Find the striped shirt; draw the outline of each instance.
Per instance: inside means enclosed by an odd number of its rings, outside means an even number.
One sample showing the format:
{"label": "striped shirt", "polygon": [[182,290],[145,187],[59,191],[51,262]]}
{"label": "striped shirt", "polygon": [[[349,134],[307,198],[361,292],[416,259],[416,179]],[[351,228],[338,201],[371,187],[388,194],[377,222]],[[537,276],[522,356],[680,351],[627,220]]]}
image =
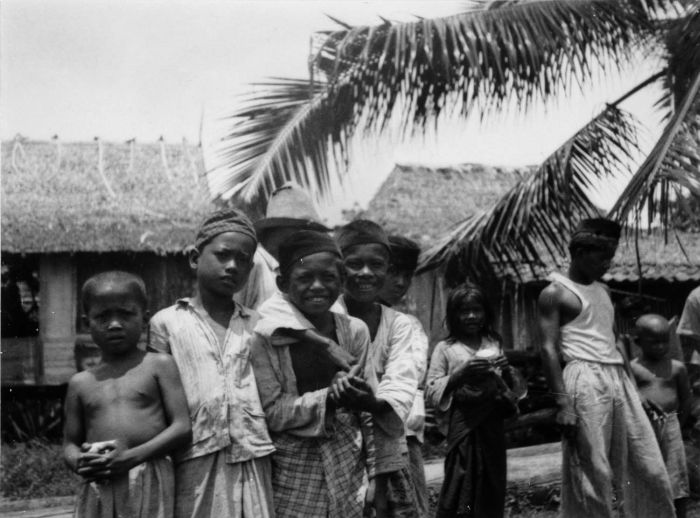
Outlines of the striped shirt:
{"label": "striped shirt", "polygon": [[251,363],[249,342],[257,317],[256,313],[237,305],[228,326],[222,345],[203,313],[204,309],[193,305],[191,299],[179,299],[176,304],[160,311],[150,320],[150,348],[157,351],[172,354],[178,367],[188,404],[192,426],[193,442],[187,449],[178,453],[174,458],[179,462],[226,449],[226,461],[232,463],[242,462],[265,456],[273,452],[274,448],[268,432]]}

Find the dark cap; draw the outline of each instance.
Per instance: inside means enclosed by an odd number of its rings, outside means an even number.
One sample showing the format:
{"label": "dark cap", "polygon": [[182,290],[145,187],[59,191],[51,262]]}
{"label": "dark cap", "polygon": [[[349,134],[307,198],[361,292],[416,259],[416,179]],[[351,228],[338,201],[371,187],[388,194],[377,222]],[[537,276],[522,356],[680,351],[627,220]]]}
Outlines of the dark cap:
{"label": "dark cap", "polygon": [[341,259],[341,254],[334,240],[326,233],[313,230],[300,230],[287,238],[280,244],[278,253],[280,270],[285,275],[295,263],[304,257],[317,253],[324,252],[329,252]]}
{"label": "dark cap", "polygon": [[415,242],[403,236],[397,235],[389,235],[388,239],[392,258],[391,259],[392,264],[401,270],[408,270],[413,271],[417,268],[420,251],[419,245]]}
{"label": "dark cap", "polygon": [[572,235],[575,236],[580,233],[584,233],[604,238],[612,239],[618,241],[621,235],[621,226],[617,223],[611,220],[604,218],[592,218],[582,220]]}
{"label": "dark cap", "polygon": [[360,219],[351,222],[340,228],[336,234],[336,241],[342,252],[351,246],[363,244],[379,244],[385,246],[389,253],[391,249],[388,238],[383,228],[373,221]]}

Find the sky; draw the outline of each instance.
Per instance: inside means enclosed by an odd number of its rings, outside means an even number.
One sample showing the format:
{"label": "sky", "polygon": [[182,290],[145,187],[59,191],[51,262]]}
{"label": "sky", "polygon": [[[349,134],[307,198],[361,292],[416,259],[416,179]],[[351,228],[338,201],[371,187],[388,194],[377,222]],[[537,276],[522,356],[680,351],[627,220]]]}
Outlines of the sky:
{"label": "sky", "polygon": [[[461,1],[325,1],[307,0],[206,1],[4,0],[0,12],[0,139],[11,139],[18,133],[30,139],[45,140],[57,135],[62,141],[89,141],[98,135],[102,140],[121,142],[134,137],[141,142],[153,142],[162,136],[168,142],[202,142],[205,150],[215,150],[228,127],[225,115],[233,110],[255,82],[271,77],[307,77],[307,58],[312,32],[336,27],[327,14],[355,25],[381,23],[379,16],[394,20],[411,20],[413,15],[438,16],[459,12]],[[446,120],[425,137],[403,142],[395,136],[356,140],[349,179],[333,198],[321,202],[322,214],[330,221],[338,220],[341,210],[357,203],[364,207],[396,163],[443,165],[467,162],[512,166],[538,164],[613,99],[656,71],[655,63],[648,60],[618,75],[608,76],[582,93],[524,114],[510,114],[485,121]],[[659,94],[653,90],[637,95],[624,105],[648,127],[641,140],[649,148],[659,132],[659,116],[649,108]],[[598,194],[601,206],[611,205],[622,184]]]}

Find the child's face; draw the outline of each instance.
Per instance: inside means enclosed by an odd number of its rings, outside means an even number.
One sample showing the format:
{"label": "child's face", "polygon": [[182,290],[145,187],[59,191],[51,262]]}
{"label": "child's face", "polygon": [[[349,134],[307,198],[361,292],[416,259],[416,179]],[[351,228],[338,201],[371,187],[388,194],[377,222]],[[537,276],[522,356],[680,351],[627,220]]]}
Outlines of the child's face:
{"label": "child's face", "polygon": [[406,294],[411,284],[413,273],[411,270],[399,269],[392,264],[389,268],[384,285],[380,292],[380,298],[389,304],[394,305],[398,303]]}
{"label": "child's face", "polygon": [[246,283],[252,267],[256,244],[250,236],[235,232],[226,232],[216,236],[199,251],[193,251],[190,257],[190,266],[196,272],[198,284],[201,290],[225,298],[231,298],[234,293],[242,289]]}
{"label": "child's face", "polygon": [[305,315],[314,316],[323,314],[327,312],[339,296],[342,285],[340,270],[339,258],[332,253],[320,252],[305,257],[292,268],[286,278],[280,278],[279,287],[289,298],[292,303]]}
{"label": "child's face", "polygon": [[142,332],[145,326],[144,309],[141,302],[135,294],[132,287],[113,284],[104,284],[96,287],[89,300],[89,307],[85,317],[93,339],[104,355],[112,356],[126,353],[137,347]]}
{"label": "child's face", "polygon": [[642,350],[644,355],[651,359],[658,360],[664,358],[667,354],[669,350],[669,339],[668,332],[664,332],[663,330],[643,329],[644,330],[638,330],[636,338],[636,343]]}
{"label": "child's face", "polygon": [[459,306],[459,314],[458,321],[461,334],[467,336],[472,336],[478,334],[483,327],[485,319],[485,311],[482,305],[476,302],[470,301],[466,301]]}
{"label": "child's face", "polygon": [[382,245],[374,243],[351,246],[344,253],[345,281],[345,292],[353,299],[360,302],[375,302],[383,286],[387,275],[389,264],[389,251]]}

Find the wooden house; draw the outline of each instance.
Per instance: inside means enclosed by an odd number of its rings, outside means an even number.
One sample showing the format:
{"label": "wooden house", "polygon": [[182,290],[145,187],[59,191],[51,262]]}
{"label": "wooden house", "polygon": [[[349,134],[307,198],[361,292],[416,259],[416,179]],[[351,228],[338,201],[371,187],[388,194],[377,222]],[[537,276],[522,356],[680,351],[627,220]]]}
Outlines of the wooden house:
{"label": "wooden house", "polygon": [[[474,213],[491,208],[502,195],[529,172],[529,168],[508,168],[465,164],[451,167],[434,168],[415,165],[397,165],[361,215],[382,224],[388,232],[404,235],[418,242],[425,251],[447,234],[454,226]],[[692,234],[679,234],[680,246],[674,234],[670,234],[666,243],[663,235],[640,235],[639,246],[641,269],[641,285],[638,271],[636,247],[633,238],[628,238],[621,243],[611,269],[604,279],[612,289],[614,298],[618,299],[641,292],[648,308],[669,317],[680,314],[687,294],[700,283],[700,241]],[[559,262],[532,271],[523,267],[522,277],[504,275],[497,287],[490,292],[498,312],[498,325],[507,348],[524,351],[534,351],[539,338],[535,323],[537,295],[546,284],[546,277],[549,271],[566,268],[567,258],[563,257]],[[408,310],[420,318],[434,343],[444,336],[444,311],[446,300],[444,265],[420,274],[415,279],[406,301]]]}
{"label": "wooden house", "polygon": [[88,276],[110,268],[135,272],[143,277],[149,294],[150,314],[191,293],[192,279],[183,250],[193,239],[196,226],[212,207],[205,178],[201,149],[183,142],[179,145],[153,144],[91,142],[87,143],[38,142],[18,139],[2,144],[2,285],[3,291],[2,384],[52,384],[65,383],[76,369],[74,353],[77,343],[91,341],[80,317],[79,289]]}

